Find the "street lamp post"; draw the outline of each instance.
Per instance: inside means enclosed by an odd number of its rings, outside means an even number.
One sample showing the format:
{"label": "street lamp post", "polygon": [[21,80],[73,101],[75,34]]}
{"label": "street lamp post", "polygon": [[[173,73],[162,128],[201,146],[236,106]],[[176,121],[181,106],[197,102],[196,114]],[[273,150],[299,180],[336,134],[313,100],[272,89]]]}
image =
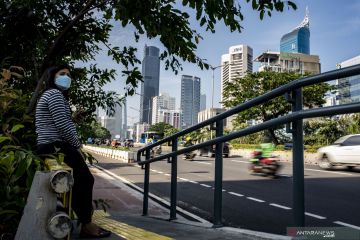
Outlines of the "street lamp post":
{"label": "street lamp post", "polygon": [[220,65],[213,67],[215,66],[209,65],[209,66],[212,71],[212,93],[211,108],[215,107],[214,106],[213,104],[214,100],[214,73],[215,69],[220,68],[218,67],[229,66],[233,65],[233,63],[227,63],[225,64]]}
{"label": "street lamp post", "polygon": [[[217,68],[229,65],[232,65],[232,63],[228,63],[220,65],[213,67],[215,66],[209,65],[209,66],[212,71],[212,90],[211,103],[211,107],[210,111],[213,111],[214,105],[214,72],[216,68],[217,70]],[[211,128],[210,127],[211,140],[213,136]]]}

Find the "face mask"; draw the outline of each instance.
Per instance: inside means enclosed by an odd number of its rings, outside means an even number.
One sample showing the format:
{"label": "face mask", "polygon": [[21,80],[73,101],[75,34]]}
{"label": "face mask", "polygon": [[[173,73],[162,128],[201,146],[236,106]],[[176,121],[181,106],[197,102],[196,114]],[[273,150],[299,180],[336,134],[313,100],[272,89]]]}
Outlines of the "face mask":
{"label": "face mask", "polygon": [[64,90],[70,89],[69,88],[71,84],[71,78],[69,76],[65,75],[60,75],[55,78],[55,84],[59,89]]}

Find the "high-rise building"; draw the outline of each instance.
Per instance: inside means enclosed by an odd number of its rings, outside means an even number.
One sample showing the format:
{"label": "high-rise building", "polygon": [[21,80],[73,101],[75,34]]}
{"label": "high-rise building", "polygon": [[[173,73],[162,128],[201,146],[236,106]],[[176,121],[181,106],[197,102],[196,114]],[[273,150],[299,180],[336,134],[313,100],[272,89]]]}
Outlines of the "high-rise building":
{"label": "high-rise building", "polygon": [[[356,75],[354,76],[337,79],[336,82],[338,91],[336,97],[336,104],[343,104],[355,102],[360,102],[360,75]],[[360,55],[342,62],[336,65],[338,69],[360,64]]]}
{"label": "high-rise building", "polygon": [[301,74],[309,73],[312,74],[318,74],[321,72],[321,68],[320,59],[318,55],[311,55],[299,53],[288,53],[271,51],[267,51],[255,58],[254,62],[260,62],[261,64],[258,70],[259,72],[263,71],[284,72],[293,72]]}
{"label": "high-rise building", "polygon": [[221,103],[225,100],[223,97],[223,92],[225,87],[227,83],[233,81],[234,79],[243,77],[247,73],[253,71],[253,50],[250,46],[244,45],[238,45],[229,47],[229,53],[222,55],[221,62]]}
{"label": "high-rise building", "polygon": [[[211,118],[217,115],[226,111],[226,109],[222,108],[209,108],[199,112],[198,115],[198,121],[199,123]],[[224,126],[226,126],[226,121],[224,121]]]}
{"label": "high-rise building", "polygon": [[201,94],[200,97],[200,111],[202,111],[206,109],[206,94]]}
{"label": "high-rise building", "polygon": [[145,122],[151,124],[151,120],[152,98],[159,95],[159,83],[160,69],[159,48],[152,46],[145,46],[144,51],[144,57],[142,63],[142,71],[143,81],[141,84],[141,88],[140,111],[140,124]]}
{"label": "high-rise building", "polygon": [[300,24],[299,26],[298,26],[290,32],[282,36],[280,43],[280,52],[310,54],[310,38],[309,17],[308,8],[306,8],[306,14],[303,20]]}
{"label": "high-rise building", "polygon": [[123,119],[123,106],[121,105],[116,105],[113,115],[110,115],[110,111],[109,109],[105,111],[104,110],[104,115],[99,116],[99,120],[102,127],[106,128],[110,133],[112,138],[117,138],[122,139],[126,137],[126,127],[124,130]]}
{"label": "high-rise building", "polygon": [[181,125],[181,110],[173,110],[163,109],[159,109],[157,112],[158,118],[158,122],[163,122],[169,124],[178,129],[180,129]]}
{"label": "high-rise building", "polygon": [[158,112],[160,109],[175,110],[175,97],[168,96],[170,95],[166,93],[161,93],[160,95],[153,98],[152,101],[152,124],[154,124],[160,122]]}
{"label": "high-rise building", "polygon": [[181,128],[186,128],[197,124],[197,116],[200,109],[200,78],[193,76],[186,75],[182,75],[181,82],[181,97],[180,106],[182,114]]}

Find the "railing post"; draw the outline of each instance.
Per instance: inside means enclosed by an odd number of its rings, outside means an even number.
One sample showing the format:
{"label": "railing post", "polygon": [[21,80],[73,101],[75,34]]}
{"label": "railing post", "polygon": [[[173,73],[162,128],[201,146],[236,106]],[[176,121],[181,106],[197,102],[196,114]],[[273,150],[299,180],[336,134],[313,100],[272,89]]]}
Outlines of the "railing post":
{"label": "railing post", "polygon": [[[293,150],[293,200],[294,216],[294,220],[295,226],[299,227],[303,227],[305,224],[305,220],[304,193],[304,159],[303,128],[303,120],[301,119],[293,122],[292,123]],[[292,106],[292,111],[294,112],[302,110],[303,106],[303,98],[302,89],[300,88],[292,92],[293,99]]]}
{"label": "railing post", "polygon": [[[146,163],[145,166],[144,183],[144,191],[143,208],[143,216],[147,216],[148,212],[148,205],[149,187],[149,177],[150,167],[150,163]],[[147,149],[146,152],[146,160],[149,160],[150,158],[150,149]]]}
{"label": "railing post", "polygon": [[[215,180],[214,201],[214,222],[213,226],[214,228],[223,226],[222,225],[222,220],[221,222],[222,216],[222,181],[223,175],[222,177],[223,171],[223,142],[222,144],[221,142],[216,144],[215,155]],[[216,121],[216,137],[221,137],[223,134],[223,119]]]}
{"label": "railing post", "polygon": [[[176,218],[176,212],[177,192],[177,155],[173,155],[171,159],[171,186],[170,207],[170,220],[175,220]],[[172,139],[172,152],[176,152],[178,147],[177,144],[177,138],[173,138],[175,139]]]}

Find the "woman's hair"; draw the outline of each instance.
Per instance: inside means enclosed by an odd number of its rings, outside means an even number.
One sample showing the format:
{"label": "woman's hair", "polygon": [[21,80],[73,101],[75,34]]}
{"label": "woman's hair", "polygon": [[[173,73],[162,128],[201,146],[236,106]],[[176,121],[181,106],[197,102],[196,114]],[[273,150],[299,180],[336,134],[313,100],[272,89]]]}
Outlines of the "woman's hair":
{"label": "woman's hair", "polygon": [[61,64],[61,65],[50,67],[44,72],[44,76],[43,77],[45,85],[45,89],[43,90],[49,90],[47,89],[56,88],[57,90],[57,86],[55,84],[55,74],[59,71],[63,69],[67,69],[70,70],[70,66],[66,64]]}

